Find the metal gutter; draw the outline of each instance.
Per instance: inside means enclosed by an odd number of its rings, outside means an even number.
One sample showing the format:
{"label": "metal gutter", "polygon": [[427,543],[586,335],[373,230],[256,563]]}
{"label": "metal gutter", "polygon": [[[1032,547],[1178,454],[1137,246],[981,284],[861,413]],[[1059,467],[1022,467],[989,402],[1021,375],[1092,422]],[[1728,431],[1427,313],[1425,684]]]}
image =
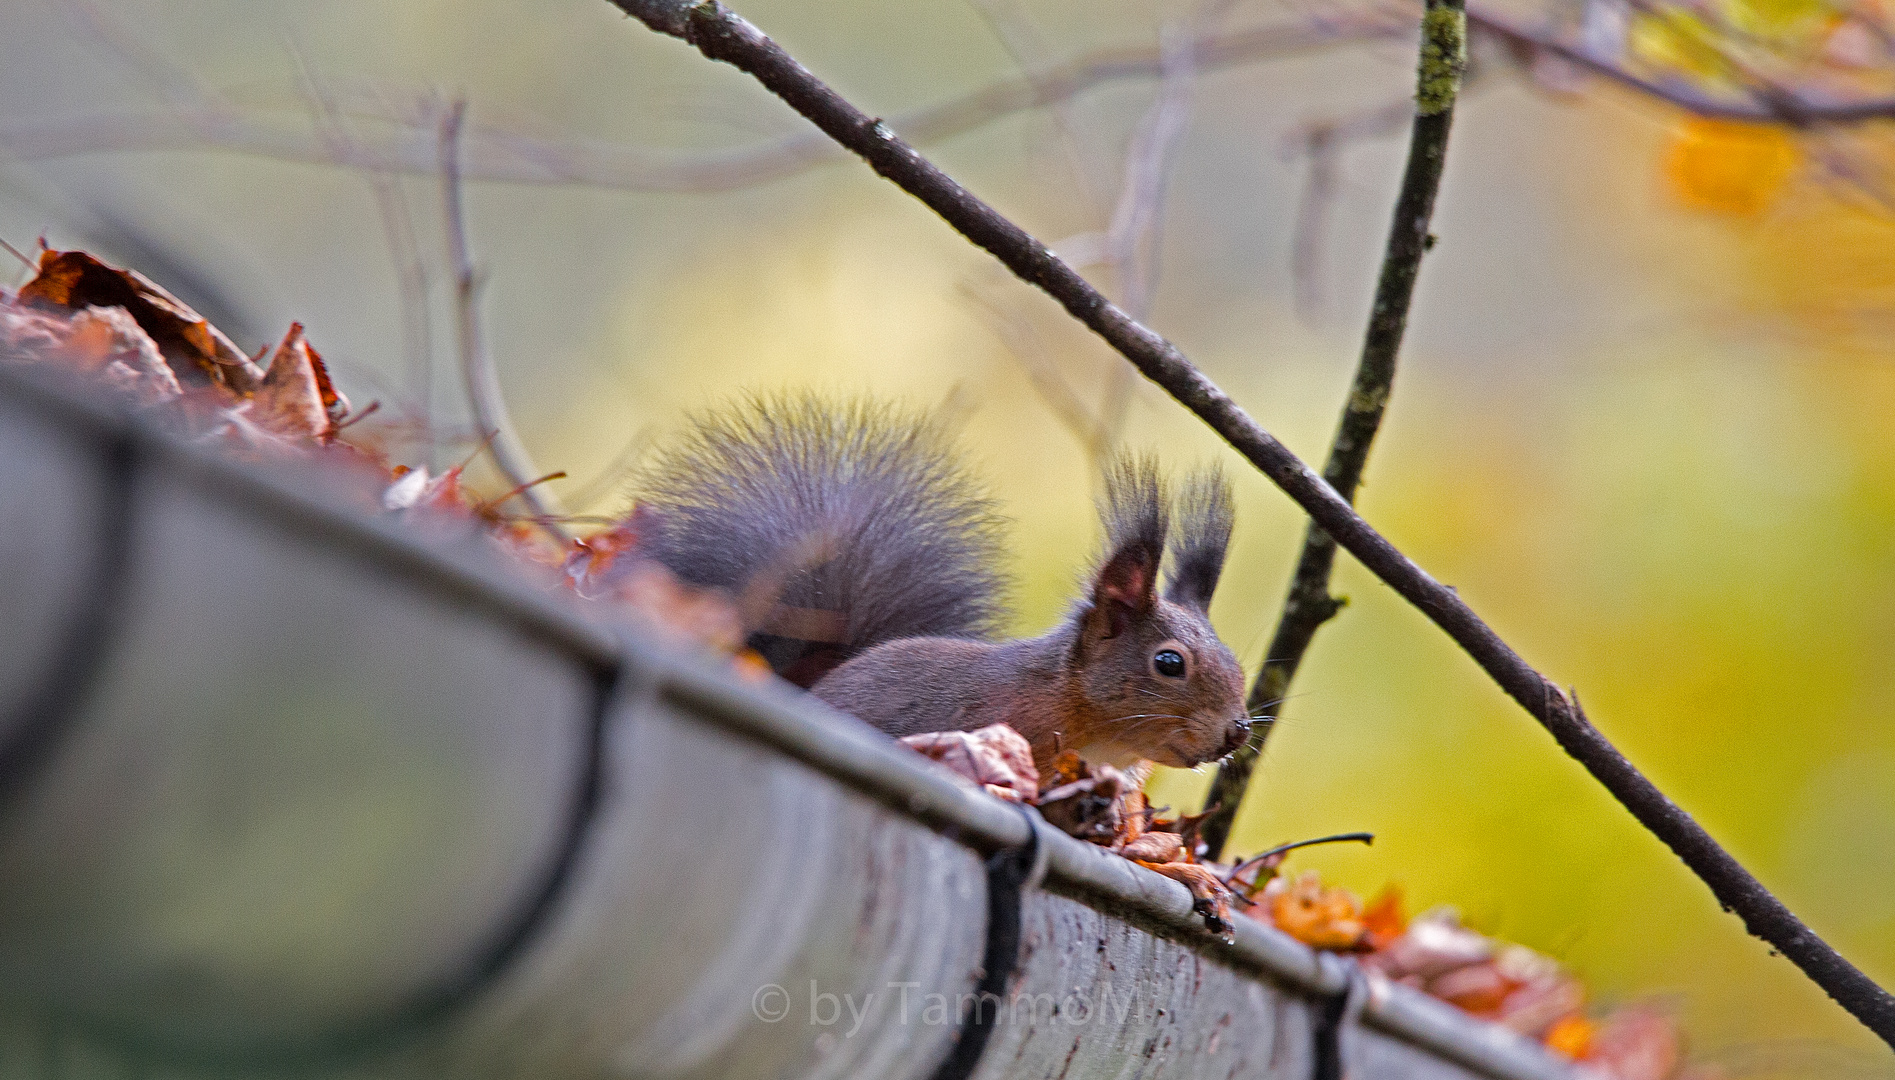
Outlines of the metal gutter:
{"label": "metal gutter", "polygon": [[[1045,1018],[997,1031],[977,1075],[1033,1076],[1059,1059],[1083,1076],[1138,1048],[1162,1075],[1207,1075],[1233,1052],[1260,1075],[1298,1077],[1320,1054],[1309,1024],[1324,1002],[1350,994],[1339,1051],[1359,1077],[1472,1073],[1501,1080],[1570,1080],[1576,1070],[1531,1042],[1245,919],[1228,943],[1202,931],[1183,886],[1044,826],[807,696],[747,682],[533,581],[466,531],[425,527],[378,510],[370,487],[294,463],[252,466],[176,440],[150,424],[0,364],[0,446],[45,444],[45,466],[0,459],[0,555],[29,592],[42,578],[74,604],[87,595],[51,568],[89,538],[48,546],[57,522],[90,520],[86,509],[22,507],[24,498],[82,500],[94,460],[126,458],[137,481],[125,507],[133,598],[109,631],[122,637],[176,633],[176,641],[109,641],[94,650],[105,683],[83,693],[17,799],[0,782],[0,1073],[9,1035],[58,1020],[79,1044],[183,1076],[210,1075],[254,1045],[295,1051],[253,1058],[257,1069],[328,1054],[322,1031],[358,1051],[336,1075],[404,1075],[440,1067],[499,1075],[845,1075],[836,1069],[922,1076],[957,1035],[885,1019],[856,1042],[815,1023],[823,974],[861,986],[974,986],[983,859],[1037,845],[1038,865],[1023,894],[1020,993],[1049,996],[1129,978],[1170,995],[1155,1014],[1079,1032],[1065,1052]],[[456,887],[375,879],[373,905],[312,915],[308,925],[243,925],[244,909],[197,896],[184,869],[232,865],[236,886],[269,897],[273,863],[209,843],[185,781],[231,783],[226,811],[276,830],[438,783],[427,760],[365,793],[329,790],[359,762],[400,761],[411,736],[426,754],[466,764],[457,787],[412,814],[420,839],[386,865],[459,880]],[[412,704],[354,727],[325,713],[316,722],[379,749],[297,776],[305,752],[288,710],[327,688],[359,694],[337,716],[389,695]],[[277,680],[308,639],[347,652],[321,682],[280,690],[207,683],[225,649],[257,652],[258,669],[225,678]],[[812,1026],[771,1026],[736,998],[771,971],[808,973]],[[670,895],[662,878],[689,879],[701,862],[741,876],[726,886],[782,898],[774,910],[708,882]],[[17,726],[22,692],[0,665],[0,753]],[[0,629],[0,660],[51,632],[10,618]],[[629,971],[661,972],[689,986],[680,996],[623,983]],[[172,926],[181,911],[241,927],[231,934]],[[403,807],[360,827],[372,841],[411,810]],[[437,697],[467,723],[414,715]],[[205,771],[204,755],[229,752],[235,777]],[[184,971],[195,995],[151,996]],[[722,933],[700,942],[680,903]],[[419,662],[454,671],[438,686],[414,675]],[[381,638],[350,619],[407,621]],[[281,768],[278,787],[260,792],[250,776]],[[504,843],[484,836],[488,819],[506,824]],[[132,914],[87,906],[104,896]],[[292,815],[281,801],[315,799]]]}

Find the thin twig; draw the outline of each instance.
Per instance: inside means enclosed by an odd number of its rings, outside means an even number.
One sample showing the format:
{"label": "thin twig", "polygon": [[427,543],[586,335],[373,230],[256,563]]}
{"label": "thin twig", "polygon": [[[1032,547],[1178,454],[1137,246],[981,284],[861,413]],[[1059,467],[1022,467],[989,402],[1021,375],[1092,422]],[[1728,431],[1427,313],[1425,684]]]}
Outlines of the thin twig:
{"label": "thin twig", "polygon": [[512,426],[495,370],[480,333],[478,314],[479,280],[469,254],[461,195],[462,187],[458,161],[461,130],[465,112],[465,100],[457,100],[449,106],[442,120],[440,150],[445,223],[456,284],[456,299],[462,368],[470,407],[479,430],[488,435],[487,450],[500,471],[514,486],[514,492],[531,508],[535,522],[562,544],[571,537],[558,521],[563,512],[538,485],[542,478]]}
{"label": "thin twig", "polygon": [[[398,286],[409,383],[406,389],[410,412],[423,433],[427,466],[437,467],[438,442],[434,430],[433,336],[429,308],[430,283],[413,218],[398,177],[387,169],[363,169],[363,175],[376,201]],[[353,156],[354,141],[344,111],[299,48],[291,52],[314,112],[318,137],[338,156]]]}
{"label": "thin twig", "polygon": [[[1038,85],[1060,68],[1059,62],[1046,59],[1052,52],[1050,43],[1016,0],[967,0],[1012,59],[1023,77]],[[1064,150],[1080,198],[1097,217],[1103,211],[1090,164],[1098,155],[1091,144],[1096,141],[1078,113],[1075,96],[1049,102],[1047,106]]]}
{"label": "thin twig", "polygon": [[1772,944],[1863,1023],[1895,1047],[1895,999],[1818,937],[1635,767],[1586,719],[1577,702],[1518,655],[1451,588],[1441,585],[1384,538],[1320,477],[1198,370],[1174,344],[1128,317],[1036,239],[963,188],[878,121],[839,96],[750,23],[713,0],[612,0],[655,31],[682,39],[707,56],[746,71],[821,129],[994,255],[1024,280],[1040,287],[1198,416],[1291,497],[1338,543],[1440,626],[1644,824],[1704,880],[1725,907],[1739,914],[1749,931]]}
{"label": "thin twig", "polygon": [[1292,257],[1293,309],[1304,326],[1313,327],[1320,323],[1326,297],[1324,248],[1339,176],[1338,162],[1339,148],[1334,121],[1322,121],[1304,125],[1298,134],[1296,155],[1303,159],[1305,170],[1304,185],[1298,201],[1292,232]]}
{"label": "thin twig", "polygon": [[1336,843],[1357,842],[1372,845],[1375,838],[1373,833],[1358,831],[1280,844],[1252,855],[1234,864],[1222,879],[1226,885],[1230,885],[1247,870],[1269,859],[1303,848]]}
{"label": "thin twig", "polygon": [[[376,113],[360,117],[387,129],[380,137],[360,136],[341,159],[315,138],[285,125],[285,117],[215,102],[0,123],[0,151],[20,160],[43,160],[103,152],[215,149],[288,161],[426,175],[438,173],[437,132],[409,119]],[[800,134],[728,151],[682,155],[580,137],[546,137],[496,126],[474,125],[468,130],[464,178],[489,182],[592,186],[610,189],[691,192],[734,190],[783,178],[843,156],[826,140]],[[1523,53],[1555,57],[1647,96],[1702,116],[1801,126],[1853,124],[1895,118],[1895,97],[1831,100],[1791,99],[1763,102],[1704,94],[1681,82],[1652,79],[1481,5],[1469,8],[1470,23]],[[1105,84],[1162,76],[1162,52],[1150,46],[1089,51],[1046,71],[997,82],[887,120],[913,143],[925,145],[1019,112],[1060,104]],[[1201,70],[1224,69],[1331,48],[1402,37],[1411,32],[1412,20],[1377,13],[1355,18],[1301,20],[1228,33],[1206,42],[1197,57]]]}
{"label": "thin twig", "polygon": [[[1428,0],[1417,68],[1417,87],[1408,153],[1359,363],[1324,468],[1324,479],[1339,497],[1352,503],[1390,395],[1420,264],[1433,242],[1429,227],[1443,172],[1452,119],[1466,61],[1465,24],[1460,0]],[[1247,701],[1247,710],[1255,716],[1285,697],[1302,658],[1318,629],[1338,612],[1345,602],[1328,591],[1337,545],[1317,524],[1310,522],[1275,632]],[[1220,766],[1206,800],[1212,808],[1199,830],[1212,861],[1220,857],[1274,720],[1255,722],[1250,739]]]}
{"label": "thin twig", "polygon": [[[1147,320],[1156,294],[1162,247],[1162,227],[1166,184],[1191,118],[1191,104],[1196,82],[1198,41],[1229,5],[1223,0],[1209,0],[1194,19],[1164,29],[1161,47],[1163,72],[1159,94],[1145,115],[1127,152],[1121,193],[1107,231],[1107,259],[1118,275],[1122,305],[1134,319]],[[1134,373],[1127,364],[1113,363],[1099,414],[1108,449],[1122,434],[1134,384]]]}
{"label": "thin twig", "polygon": [[[382,136],[359,133],[343,157],[277,117],[213,102],[200,105],[174,103],[163,109],[70,116],[48,121],[0,122],[0,151],[22,160],[42,160],[109,151],[152,151],[211,148],[281,160],[438,176],[438,129],[412,118],[365,110],[359,117],[382,127]],[[691,192],[733,190],[777,180],[848,156],[820,134],[800,133],[726,151],[681,154],[579,137],[547,137],[477,122],[467,125],[461,166],[464,179],[488,182],[592,186],[610,189]],[[970,131],[1010,115],[1065,102],[1094,89],[1119,82],[1162,77],[1164,55],[1156,45],[1090,50],[1048,71],[1000,80],[935,104],[891,117],[888,122],[915,142],[928,143]],[[1379,13],[1359,17],[1293,20],[1228,33],[1202,43],[1197,58],[1199,70],[1220,70],[1411,34],[1412,20]],[[352,116],[365,109],[339,87],[337,93]]]}
{"label": "thin twig", "polygon": [[1676,80],[1660,81],[1635,72],[1607,58],[1595,56],[1578,46],[1530,29],[1508,16],[1486,5],[1468,5],[1469,27],[1490,35],[1523,52],[1549,55],[1637,92],[1706,118],[1786,124],[1796,127],[1849,124],[1895,118],[1895,98],[1882,97],[1854,100],[1812,100],[1795,91],[1752,87],[1750,99],[1733,99],[1707,94]]}
{"label": "thin twig", "polygon": [[1111,446],[1112,436],[1092,413],[1063,375],[1028,317],[1012,310],[967,283],[960,290],[967,299],[978,307],[988,325],[1003,347],[1023,369],[1032,387],[1052,414],[1069,432],[1098,466],[1102,469]]}

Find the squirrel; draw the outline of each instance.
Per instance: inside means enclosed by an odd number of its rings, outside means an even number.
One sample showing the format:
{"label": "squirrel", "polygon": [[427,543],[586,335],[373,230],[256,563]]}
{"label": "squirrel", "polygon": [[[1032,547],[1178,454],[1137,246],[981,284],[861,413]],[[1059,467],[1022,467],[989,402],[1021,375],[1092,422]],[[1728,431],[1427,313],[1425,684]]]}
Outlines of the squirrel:
{"label": "squirrel", "polygon": [[962,463],[940,421],[870,401],[841,402],[800,394],[757,397],[693,416],[678,439],[655,450],[632,484],[640,556],[656,561],[686,583],[726,590],[748,612],[749,644],[777,673],[831,705],[895,736],[1009,724],[1030,742],[1042,770],[1063,751],[1122,768],[1142,759],[1185,768],[1228,755],[1248,738],[1242,668],[1209,624],[1208,607],[1221,572],[1234,519],[1229,482],[1215,469],[1195,474],[1182,489],[1165,588],[1157,581],[1175,503],[1152,460],[1121,457],[1107,469],[1100,507],[1106,547],[1064,620],[1038,638],[996,640],[1005,612],[1000,518],[996,504]]}

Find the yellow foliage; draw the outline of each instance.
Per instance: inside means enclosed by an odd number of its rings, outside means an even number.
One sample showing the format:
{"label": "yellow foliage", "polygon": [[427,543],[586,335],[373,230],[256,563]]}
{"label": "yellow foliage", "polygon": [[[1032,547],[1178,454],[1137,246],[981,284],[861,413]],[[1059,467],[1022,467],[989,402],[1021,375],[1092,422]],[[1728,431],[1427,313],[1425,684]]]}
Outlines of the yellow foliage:
{"label": "yellow foliage", "polygon": [[1730,215],[1753,216],[1768,208],[1783,189],[1800,160],[1801,152],[1793,134],[1781,127],[1690,117],[1675,127],[1664,161],[1665,175],[1674,194],[1691,207]]}

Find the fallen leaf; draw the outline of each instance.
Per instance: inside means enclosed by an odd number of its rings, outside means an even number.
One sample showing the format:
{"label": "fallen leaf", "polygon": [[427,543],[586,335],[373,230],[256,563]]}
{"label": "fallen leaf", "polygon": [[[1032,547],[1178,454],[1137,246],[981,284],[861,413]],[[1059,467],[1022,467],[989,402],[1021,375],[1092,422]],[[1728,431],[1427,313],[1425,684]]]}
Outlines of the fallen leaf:
{"label": "fallen leaf", "polygon": [[1683,1040],[1675,1022],[1650,1006],[1633,1006],[1618,1011],[1604,1019],[1592,1033],[1588,1048],[1580,1060],[1618,1080],[1671,1080],[1683,1065]]}
{"label": "fallen leaf", "polygon": [[1203,918],[1207,929],[1221,936],[1229,936],[1234,928],[1231,921],[1229,903],[1232,895],[1220,878],[1207,866],[1185,862],[1148,862],[1140,860],[1140,864],[1155,872],[1184,884],[1193,896],[1193,911]]}
{"label": "fallen leaf", "polygon": [[612,588],[613,573],[619,561],[634,552],[647,525],[647,515],[638,507],[633,513],[609,528],[572,542],[572,548],[565,561],[563,569],[573,590],[582,597],[597,598],[608,594]]}
{"label": "fallen leaf", "polygon": [[1262,911],[1278,929],[1314,948],[1336,951],[1351,951],[1362,945],[1365,933],[1360,903],[1353,893],[1339,887],[1326,889],[1315,871],[1305,871],[1292,882],[1276,879],[1264,891],[1262,904],[1250,910],[1254,918]]}
{"label": "fallen leaf", "polygon": [[90,307],[123,308],[150,337],[181,385],[215,385],[243,398],[253,393],[262,381],[263,373],[226,337],[185,304],[137,272],[110,266],[81,251],[42,251],[37,275],[21,287],[17,295],[20,303],[75,312]]}
{"label": "fallen leaf", "polygon": [[1574,1013],[1561,1018],[1553,1024],[1544,1037],[1544,1044],[1549,1050],[1571,1059],[1583,1059],[1589,1052],[1596,1025],[1581,1014]]}
{"label": "fallen leaf", "polygon": [[1401,888],[1391,884],[1384,887],[1366,906],[1362,917],[1367,943],[1373,950],[1385,949],[1405,932],[1407,924],[1403,911],[1403,898]]}
{"label": "fallen leaf", "polygon": [[1363,963],[1378,969],[1392,979],[1401,980],[1411,977],[1423,981],[1432,979],[1452,970],[1492,959],[1497,950],[1494,943],[1482,935],[1461,926],[1457,917],[1451,909],[1437,909],[1411,921],[1405,933],[1385,947],[1366,958]]}
{"label": "fallen leaf", "polygon": [[336,425],[348,411],[348,402],[335,391],[319,355],[307,344],[301,323],[292,323],[282,342],[275,348],[269,368],[251,399],[243,406],[247,419],[280,438],[311,443],[326,442],[333,434]]}
{"label": "fallen leaf", "polygon": [[1155,831],[1146,833],[1114,849],[1126,858],[1149,863],[1167,863],[1180,860],[1185,854],[1182,838],[1176,833]]}
{"label": "fallen leaf", "polygon": [[1005,724],[995,724],[972,731],[951,731],[919,734],[900,738],[901,742],[1007,801],[1030,803],[1038,794],[1038,775],[1033,762],[1031,744],[1013,728]]}
{"label": "fallen leaf", "polygon": [[1079,839],[1106,846],[1125,843],[1142,831],[1143,798],[1136,784],[1125,772],[1109,766],[1085,762],[1070,752],[1058,756],[1051,765],[1052,778],[1043,778],[1038,804],[1041,815],[1053,826]]}

